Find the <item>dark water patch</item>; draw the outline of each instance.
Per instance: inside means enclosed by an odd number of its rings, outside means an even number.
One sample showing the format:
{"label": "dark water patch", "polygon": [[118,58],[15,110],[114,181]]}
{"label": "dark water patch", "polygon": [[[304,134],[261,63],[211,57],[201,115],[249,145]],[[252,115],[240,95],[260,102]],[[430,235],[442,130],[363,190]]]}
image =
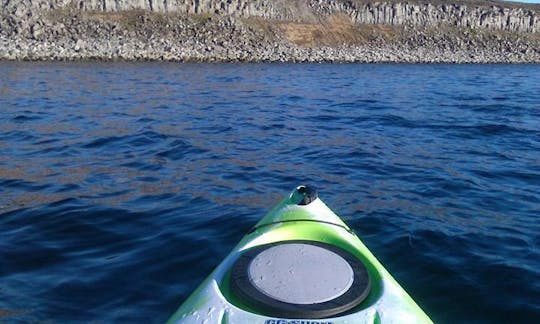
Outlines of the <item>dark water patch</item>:
{"label": "dark water patch", "polygon": [[388,125],[394,127],[401,127],[410,128],[418,126],[415,122],[407,120],[407,119],[400,116],[389,114],[385,114],[387,115],[383,115],[376,117],[377,122],[383,125]]}
{"label": "dark water patch", "polygon": [[91,143],[83,144],[82,147],[85,148],[100,148],[106,146],[107,146],[113,143],[123,141],[125,137],[111,136],[109,137],[96,139],[90,142]]}
{"label": "dark water patch", "polygon": [[62,192],[74,191],[79,189],[82,187],[78,184],[73,184],[73,183],[71,184],[66,184],[59,186],[56,189],[55,187],[55,192],[61,193]]}
{"label": "dark water patch", "polygon": [[136,121],[142,123],[147,123],[151,122],[156,121],[155,119],[146,117],[142,117],[144,118],[140,118]]}
{"label": "dark water patch", "polygon": [[540,182],[540,173],[532,172],[522,172],[515,170],[504,170],[504,169],[496,171],[491,171],[483,169],[484,170],[472,170],[477,176],[482,177],[493,180],[500,181],[519,181],[531,184],[532,185],[536,184]]}
{"label": "dark water patch", "polygon": [[500,161],[509,160],[507,161],[512,161],[513,159],[510,155],[505,152],[497,152],[481,150],[472,150],[468,149],[470,150],[465,150],[465,155],[484,157],[488,157],[493,158]]}
{"label": "dark water patch", "polygon": [[75,147],[62,144],[58,146],[46,146],[38,144],[33,145],[40,148],[36,150],[30,152],[27,154],[32,155],[41,154],[49,156],[56,156],[65,158],[71,156],[77,156],[80,154],[79,150]]}
{"label": "dark water patch", "polygon": [[133,136],[131,136],[135,138],[128,140],[128,144],[134,147],[141,147],[150,146],[154,144],[158,144],[167,139],[169,137],[168,136],[151,131],[147,131],[140,134]]}
{"label": "dark water patch", "polygon": [[536,131],[520,128],[513,127],[500,124],[480,124],[478,125],[456,125],[446,128],[447,132],[453,136],[460,137],[466,139],[475,139],[479,136],[487,137],[491,137],[496,136],[500,134],[516,135],[524,135],[528,134],[533,135],[537,135],[538,132]]}
{"label": "dark water patch", "polygon": [[264,131],[269,130],[275,130],[282,129],[286,128],[286,125],[282,124],[272,123],[274,124],[265,125],[260,128]]}
{"label": "dark water patch", "polygon": [[479,134],[494,135],[506,134],[510,134],[516,132],[521,134],[524,130],[502,124],[482,124],[484,125],[479,125],[475,127],[475,130],[479,132]]}
{"label": "dark water patch", "polygon": [[61,140],[57,139],[51,138],[53,139],[47,139],[39,140],[32,144],[37,145],[44,145],[54,143],[56,143],[60,141]]}
{"label": "dark water patch", "polygon": [[39,184],[29,181],[27,181],[19,179],[0,179],[0,184],[3,188],[8,189],[12,189],[26,191],[31,191],[29,192],[35,191],[46,190],[46,189],[51,187],[51,184]]}
{"label": "dark water patch", "polygon": [[23,122],[37,120],[42,119],[42,117],[38,116],[20,115],[18,115],[13,118],[13,121],[18,122]]}
{"label": "dark water patch", "polygon": [[190,155],[195,154],[200,154],[206,152],[206,150],[195,147],[197,146],[192,145],[186,141],[177,139],[170,143],[167,147],[171,149],[160,152],[155,155],[166,158],[172,160],[178,160]]}
{"label": "dark water patch", "polygon": [[18,142],[29,142],[38,140],[39,138],[29,132],[25,131],[9,131],[7,132],[2,134],[2,138],[7,141]]}

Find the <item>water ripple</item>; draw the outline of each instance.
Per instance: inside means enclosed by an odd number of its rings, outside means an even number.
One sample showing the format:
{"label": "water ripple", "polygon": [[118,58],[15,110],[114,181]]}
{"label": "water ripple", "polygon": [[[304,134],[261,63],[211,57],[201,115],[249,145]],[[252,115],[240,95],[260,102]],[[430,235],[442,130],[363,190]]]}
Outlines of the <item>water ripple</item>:
{"label": "water ripple", "polygon": [[540,110],[539,101],[540,67],[532,65],[344,65],[93,63],[4,63],[0,63],[0,226],[3,235],[0,244],[0,319],[9,322],[163,322],[250,228],[275,203],[300,182],[319,186],[321,197],[355,229],[369,247],[436,322],[530,322],[540,317],[540,308],[533,302],[540,299],[540,224]]}

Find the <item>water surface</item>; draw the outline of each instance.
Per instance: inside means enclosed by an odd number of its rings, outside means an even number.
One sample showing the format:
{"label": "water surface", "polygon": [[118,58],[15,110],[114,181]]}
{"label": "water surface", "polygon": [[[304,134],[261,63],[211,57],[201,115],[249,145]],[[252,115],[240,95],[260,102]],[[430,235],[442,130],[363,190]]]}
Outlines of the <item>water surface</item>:
{"label": "water surface", "polygon": [[416,301],[437,322],[540,322],[540,65],[435,65],[201,64],[113,63],[4,63],[0,65],[0,322],[163,322],[229,252],[251,226],[294,187],[305,182],[319,188],[320,196],[347,222]]}

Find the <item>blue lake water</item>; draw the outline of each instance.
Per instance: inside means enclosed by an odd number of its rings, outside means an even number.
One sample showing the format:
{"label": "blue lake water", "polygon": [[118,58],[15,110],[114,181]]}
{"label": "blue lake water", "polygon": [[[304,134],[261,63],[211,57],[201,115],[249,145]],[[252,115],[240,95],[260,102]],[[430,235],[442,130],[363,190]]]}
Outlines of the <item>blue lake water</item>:
{"label": "blue lake water", "polygon": [[78,322],[163,323],[224,257],[257,220],[299,183],[317,186],[320,197],[346,221],[415,300],[437,323],[484,322],[540,323],[540,65],[393,65],[82,63],[5,63],[0,63],[0,322]]}

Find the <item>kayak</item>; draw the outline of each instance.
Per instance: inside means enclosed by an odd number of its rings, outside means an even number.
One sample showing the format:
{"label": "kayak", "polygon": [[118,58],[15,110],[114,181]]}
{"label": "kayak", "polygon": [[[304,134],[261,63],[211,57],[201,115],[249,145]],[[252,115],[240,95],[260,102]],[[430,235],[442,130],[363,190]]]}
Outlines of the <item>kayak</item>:
{"label": "kayak", "polygon": [[430,319],[388,272],[348,226],[319,198],[315,189],[307,186],[299,186],[257,223],[224,260],[188,298],[171,317],[167,323],[272,324],[334,324],[357,323],[433,323]]}

